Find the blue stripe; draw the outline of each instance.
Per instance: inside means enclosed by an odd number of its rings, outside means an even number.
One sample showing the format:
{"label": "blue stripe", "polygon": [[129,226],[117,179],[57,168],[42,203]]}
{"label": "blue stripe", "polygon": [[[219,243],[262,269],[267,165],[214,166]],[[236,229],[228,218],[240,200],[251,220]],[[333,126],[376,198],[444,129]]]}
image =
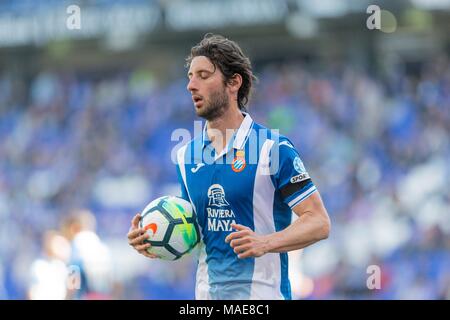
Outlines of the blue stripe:
{"label": "blue stripe", "polygon": [[[236,193],[236,183],[233,172],[226,170],[226,174],[218,175],[215,174],[215,165],[211,165],[202,174],[209,173],[209,176],[204,180],[196,182],[205,186],[195,190],[203,190],[203,194],[196,195],[202,204],[199,209],[204,213],[199,215],[204,218],[202,222],[205,227],[204,240],[206,246],[205,250],[207,255],[206,262],[208,266],[209,294],[212,299],[217,300],[236,300],[234,299],[247,300],[250,298],[255,262],[255,258],[239,259],[229,244],[224,241],[229,232],[222,232],[208,231],[208,218],[206,212],[207,203],[206,192],[210,184],[215,183],[220,184],[224,189],[225,195],[225,199],[233,201],[233,193]],[[242,184],[246,185],[250,188],[243,197],[244,201],[234,201],[229,208],[234,212],[236,222],[247,226],[254,230],[253,196],[256,168],[251,167],[239,176],[239,180]],[[233,168],[240,169],[245,165],[244,159],[237,159],[233,164]],[[248,155],[248,145],[244,145],[244,152]],[[191,175],[194,179],[200,177]]]}
{"label": "blue stripe", "polygon": [[281,253],[280,255],[281,271],[281,279],[280,290],[285,300],[290,300],[292,299],[291,292],[291,287],[288,275],[289,274],[288,265],[288,254],[286,253]]}

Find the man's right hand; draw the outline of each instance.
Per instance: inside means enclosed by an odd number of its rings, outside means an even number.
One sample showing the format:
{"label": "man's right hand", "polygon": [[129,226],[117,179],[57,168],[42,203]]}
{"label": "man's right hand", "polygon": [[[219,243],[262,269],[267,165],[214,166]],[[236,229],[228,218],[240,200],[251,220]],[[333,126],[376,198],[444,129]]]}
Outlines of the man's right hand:
{"label": "man's right hand", "polygon": [[139,228],[139,223],[141,216],[138,212],[133,218],[131,222],[131,226],[128,233],[128,243],[137,251],[141,254],[149,258],[157,258],[157,255],[152,254],[147,252],[147,249],[152,246],[148,243],[144,243],[144,240],[149,237],[145,230],[143,228]]}

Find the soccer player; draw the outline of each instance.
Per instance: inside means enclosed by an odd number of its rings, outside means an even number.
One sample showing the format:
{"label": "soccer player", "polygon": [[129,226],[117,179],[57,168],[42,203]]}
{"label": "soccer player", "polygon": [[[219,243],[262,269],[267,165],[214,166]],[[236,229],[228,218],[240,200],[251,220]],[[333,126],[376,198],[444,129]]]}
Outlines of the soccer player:
{"label": "soccer player", "polygon": [[[318,191],[309,176],[296,149],[289,139],[254,122],[246,109],[254,78],[250,61],[236,43],[219,35],[207,34],[199,44],[193,47],[187,61],[189,82],[187,88],[191,94],[196,114],[206,120],[202,135],[196,137],[186,145],[179,149],[177,156],[177,170],[181,186],[181,196],[192,204],[197,217],[201,233],[198,267],[196,277],[196,299],[291,299],[290,283],[288,277],[288,251],[301,249],[328,237],[330,230],[330,221]],[[156,257],[144,251],[151,245],[142,243],[147,236],[138,226],[140,214],[133,218],[128,236],[130,244],[140,253],[151,258]],[[292,212],[300,217],[291,224]]]}

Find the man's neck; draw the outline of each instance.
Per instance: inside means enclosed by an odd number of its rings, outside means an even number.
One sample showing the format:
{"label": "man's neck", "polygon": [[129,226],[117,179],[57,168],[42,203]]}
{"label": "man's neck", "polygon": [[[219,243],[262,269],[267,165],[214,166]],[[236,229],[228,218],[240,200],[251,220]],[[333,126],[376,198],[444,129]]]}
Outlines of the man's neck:
{"label": "man's neck", "polygon": [[[216,119],[207,122],[207,133],[209,138],[212,142],[216,152],[222,151],[228,144],[233,132],[240,127],[243,121],[244,117],[240,110],[236,107],[230,106],[226,112],[220,117]],[[222,139],[219,138],[222,137]]]}

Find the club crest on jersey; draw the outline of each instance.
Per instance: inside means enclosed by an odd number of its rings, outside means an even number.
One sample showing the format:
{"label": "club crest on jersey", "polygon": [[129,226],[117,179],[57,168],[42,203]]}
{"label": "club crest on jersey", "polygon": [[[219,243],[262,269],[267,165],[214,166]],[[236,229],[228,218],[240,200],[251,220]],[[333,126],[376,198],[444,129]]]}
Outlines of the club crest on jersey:
{"label": "club crest on jersey", "polygon": [[231,165],[233,171],[236,172],[240,172],[244,170],[246,166],[245,155],[245,151],[243,150],[239,150],[236,152],[236,156],[233,161]]}

